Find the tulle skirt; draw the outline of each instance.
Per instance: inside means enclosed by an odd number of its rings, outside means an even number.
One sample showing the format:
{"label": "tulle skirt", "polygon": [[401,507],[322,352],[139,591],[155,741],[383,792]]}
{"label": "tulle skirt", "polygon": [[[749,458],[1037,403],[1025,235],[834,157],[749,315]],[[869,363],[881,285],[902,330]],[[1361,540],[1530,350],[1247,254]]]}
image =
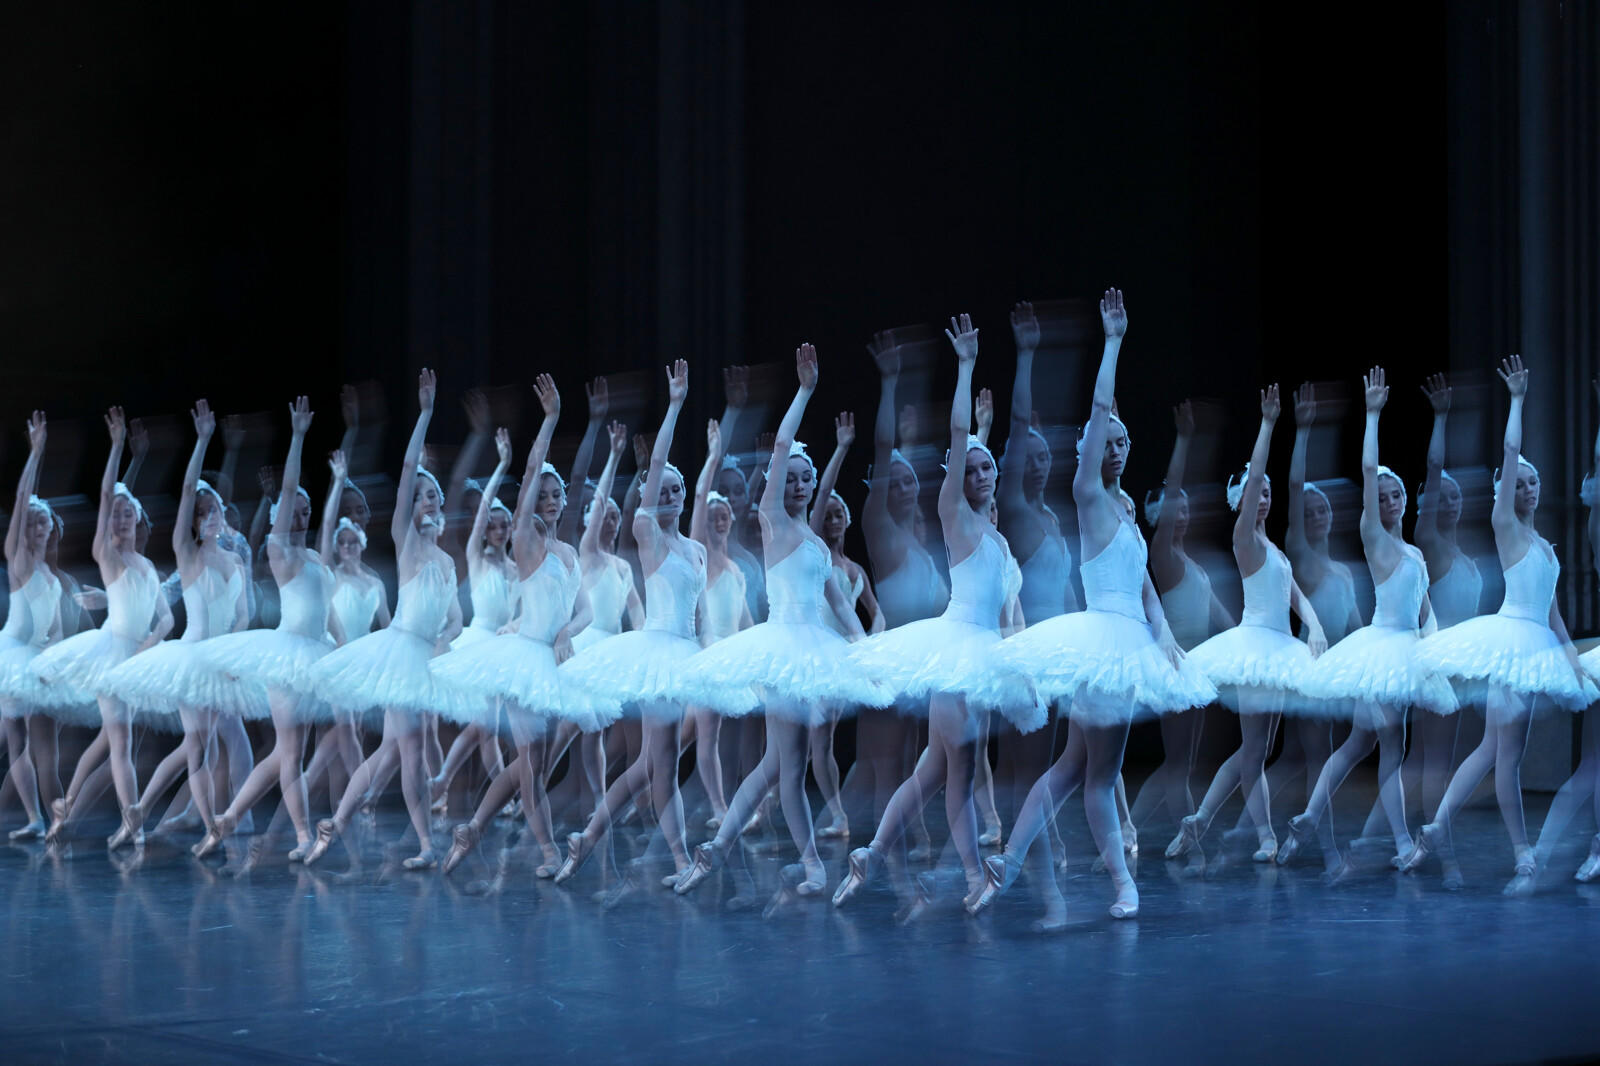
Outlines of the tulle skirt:
{"label": "tulle skirt", "polygon": [[730,636],[700,651],[685,667],[680,690],[686,702],[734,717],[764,711],[807,725],[818,725],[827,718],[825,707],[829,704],[845,707],[886,707],[895,696],[854,660],[850,643],[836,632],[816,623],[767,621]]}
{"label": "tulle skirt", "polygon": [[[83,632],[59,642],[34,657],[28,667],[37,685],[38,698],[37,707],[65,724],[97,727],[102,724],[102,715],[97,702],[106,674],[132,656],[141,641],[100,628]],[[132,717],[124,708],[124,718]]]}
{"label": "tulle skirt", "polygon": [[459,635],[451,643],[450,648],[452,652],[457,652],[492,639],[497,635],[496,631],[483,627],[470,625],[463,628]]}
{"label": "tulle skirt", "polygon": [[1414,655],[1420,667],[1461,683],[1471,699],[1481,698],[1488,686],[1499,686],[1521,696],[1546,698],[1535,702],[1535,708],[1546,705],[1576,712],[1584,710],[1600,696],[1593,680],[1586,676],[1580,681],[1567,658],[1565,646],[1545,623],[1497,614],[1469,619],[1420,640]]}
{"label": "tulle skirt", "polygon": [[332,640],[325,636],[320,639],[278,629],[262,629],[219,636],[203,643],[204,654],[228,685],[226,702],[221,708],[254,720],[271,717],[266,691],[273,689],[295,696],[295,719],[302,721],[321,721],[331,719],[331,709],[317,695],[312,674],[313,667],[335,649]]}
{"label": "tulle skirt", "polygon": [[1305,694],[1321,704],[1327,714],[1368,727],[1374,723],[1362,720],[1365,706],[1376,705],[1400,710],[1412,705],[1442,715],[1454,713],[1458,707],[1453,690],[1445,676],[1422,669],[1415,655],[1421,637],[1413,630],[1370,625],[1351,633],[1315,661],[1304,683]]}
{"label": "tulle skirt", "polygon": [[992,655],[998,666],[1029,677],[1044,704],[1059,702],[1066,714],[1086,725],[1114,726],[1207,705],[1217,699],[1216,689],[1188,657],[1175,668],[1153,638],[1148,622],[1115,612],[1090,610],[1048,618],[1002,641]]}
{"label": "tulle skirt", "polygon": [[969,622],[943,616],[915,621],[858,642],[850,650],[851,661],[886,688],[888,696],[901,698],[896,705],[925,717],[928,713],[927,699],[938,692],[963,696],[969,712],[998,711],[1020,732],[1031,732],[1047,723],[1047,709],[1036,697],[1028,674],[996,658],[997,648],[1003,643],[997,631]]}
{"label": "tulle skirt", "polygon": [[18,641],[8,636],[0,635],[0,718],[25,717],[43,704],[43,698],[38,680],[30,666],[43,649],[31,644]]}
{"label": "tulle skirt", "polygon": [[380,708],[418,716],[431,713],[459,716],[465,713],[460,692],[437,683],[430,667],[433,642],[393,626],[359,638],[329,653],[311,669],[310,681],[317,695],[335,710],[359,712]]}
{"label": "tulle skirt", "polygon": [[502,702],[510,714],[524,714],[531,720],[546,716],[575,720],[584,728],[597,728],[587,702],[575,693],[568,699],[551,645],[514,632],[477,641],[464,650],[456,650],[433,661],[432,670],[436,681],[455,694],[445,715],[460,723],[497,728]]}
{"label": "tulle skirt", "polygon": [[640,716],[656,722],[680,722],[683,714],[682,678],[689,659],[701,651],[698,642],[663,630],[646,629],[625,633],[600,641],[559,667],[565,693],[574,693],[586,701],[586,710],[602,725],[621,717],[626,707],[633,706]]}
{"label": "tulle skirt", "polygon": [[599,629],[591,625],[587,627],[571,638],[571,641],[575,655],[584,652],[605,640],[620,635],[617,631]]}
{"label": "tulle skirt", "polygon": [[[207,710],[232,710],[238,701],[236,687],[217,668],[207,653],[209,641],[165,641],[128,659],[107,672],[102,683],[103,691],[123,701],[143,724],[167,732],[183,732],[179,709],[185,707]],[[259,701],[264,711],[264,691]]]}
{"label": "tulle skirt", "polygon": [[1219,689],[1221,701],[1238,711],[1241,694],[1252,691],[1270,701],[1274,711],[1312,716],[1332,716],[1333,711],[1306,694],[1304,688],[1315,661],[1307,645],[1286,632],[1264,626],[1240,624],[1205,641],[1190,651],[1188,659]]}

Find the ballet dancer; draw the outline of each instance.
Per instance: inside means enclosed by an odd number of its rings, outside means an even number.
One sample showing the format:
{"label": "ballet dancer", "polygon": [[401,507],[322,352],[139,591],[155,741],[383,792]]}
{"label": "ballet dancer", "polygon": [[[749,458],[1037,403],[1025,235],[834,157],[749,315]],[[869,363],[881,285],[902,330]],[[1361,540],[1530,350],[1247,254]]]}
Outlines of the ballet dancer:
{"label": "ballet dancer", "polygon": [[[1120,349],[1127,329],[1127,313],[1121,291],[1108,288],[1099,304],[1105,342],[1073,482],[1087,610],[1039,622],[1003,642],[995,656],[996,664],[1029,677],[1042,700],[1058,701],[1069,710],[1067,750],[1031,787],[1003,853],[985,860],[985,889],[967,908],[974,914],[988,906],[1015,881],[1032,846],[1063,801],[1082,785],[1086,818],[1116,893],[1109,914],[1118,920],[1137,916],[1140,899],[1127,863],[1115,792],[1131,721],[1205,705],[1215,699],[1215,689],[1185,657],[1172,634],[1154,586],[1146,572],[1147,548],[1137,529],[1132,503],[1118,485],[1130,449],[1126,427],[1113,412]],[[1034,929],[1051,932],[1065,927],[1066,907],[1055,880],[1048,835],[1039,850],[1038,882],[1047,910]]]}
{"label": "ballet dancer", "polygon": [[[1259,844],[1252,857],[1255,862],[1271,862],[1277,854],[1277,842],[1270,816],[1270,797],[1262,784],[1264,765],[1275,719],[1288,699],[1305,700],[1302,686],[1314,658],[1326,651],[1327,643],[1317,613],[1292,576],[1288,556],[1269,540],[1264,527],[1271,508],[1271,484],[1265,473],[1273,430],[1281,410],[1277,385],[1261,391],[1261,424],[1247,469],[1227,484],[1227,503],[1238,515],[1233,531],[1233,553],[1242,578],[1244,605],[1239,624],[1194,648],[1189,660],[1204,672],[1238,714],[1241,731],[1241,747],[1220,766],[1196,812],[1181,819],[1179,834],[1166,850],[1167,858],[1179,858],[1198,846],[1217,811],[1237,787],[1242,788]],[[1309,636],[1305,643],[1295,639],[1289,627],[1289,610],[1298,615]]]}
{"label": "ballet dancer", "polygon": [[1505,596],[1498,613],[1461,622],[1422,641],[1416,653],[1420,665],[1460,681],[1481,682],[1486,686],[1486,721],[1484,739],[1463,761],[1452,778],[1433,821],[1423,826],[1402,869],[1413,870],[1446,839],[1453,816],[1490,770],[1494,771],[1497,800],[1514,850],[1514,876],[1504,889],[1509,896],[1531,894],[1537,870],[1536,855],[1527,838],[1520,785],[1520,768],[1536,704],[1581,712],[1600,696],[1573,649],[1555,597],[1560,568],[1555,552],[1533,525],[1541,493],[1538,470],[1521,455],[1523,410],[1530,374],[1517,354],[1502,361],[1498,372],[1510,395],[1502,462],[1497,478],[1491,522],[1505,579]]}
{"label": "ballet dancer", "polygon": [[1351,770],[1377,747],[1379,796],[1387,815],[1396,850],[1395,867],[1410,855],[1414,843],[1406,823],[1403,784],[1399,771],[1405,743],[1405,716],[1408,705],[1441,715],[1455,713],[1456,701],[1447,680],[1419,670],[1413,655],[1423,627],[1431,618],[1423,553],[1404,541],[1401,526],[1406,504],[1404,484],[1393,471],[1379,463],[1378,422],[1389,393],[1384,370],[1375,366],[1364,379],[1365,425],[1362,454],[1363,502],[1359,529],[1376,593],[1373,624],[1353,632],[1318,659],[1306,689],[1323,707],[1351,720],[1351,734],[1326,762],[1315,783],[1305,811],[1289,820],[1290,835],[1276,856],[1279,865],[1287,863],[1315,832],[1320,832],[1326,877],[1337,880],[1347,868],[1332,836],[1331,799]]}
{"label": "ballet dancer", "polygon": [[[352,641],[327,656],[313,669],[313,682],[330,707],[358,712],[372,706],[384,707],[383,738],[377,750],[355,771],[332,818],[318,822],[315,841],[303,858],[308,865],[316,862],[345,830],[357,809],[366,801],[373,782],[387,777],[398,760],[403,795],[420,851],[402,862],[404,870],[430,869],[436,864],[430,831],[430,806],[423,748],[424,714],[448,711],[453,692],[435,682],[428,664],[433,655],[444,652],[462,627],[453,563],[437,543],[442,526],[445,501],[437,479],[419,464],[437,393],[435,373],[423,368],[418,381],[419,415],[404,456],[391,526],[400,580],[398,603],[392,623],[384,629]],[[354,862],[358,857],[355,848],[347,848]]]}
{"label": "ballet dancer", "polygon": [[[692,890],[720,866],[752,814],[774,785],[800,860],[795,891],[801,897],[818,897],[825,891],[826,870],[816,850],[805,780],[809,730],[825,720],[826,708],[840,704],[882,706],[890,701],[866,668],[848,656],[849,641],[864,635],[854,609],[833,577],[830,552],[809,526],[807,515],[816,487],[816,469],[796,435],[818,379],[817,356],[810,343],[796,350],[797,392],[779,425],[759,507],[769,602],[768,620],[708,648],[688,666],[682,683],[705,705],[725,715],[741,716],[764,710],[767,748],[755,770],[740,783],[716,837],[696,848],[694,866],[674,886],[680,895]],[[830,616],[849,636],[841,636],[827,621]]]}

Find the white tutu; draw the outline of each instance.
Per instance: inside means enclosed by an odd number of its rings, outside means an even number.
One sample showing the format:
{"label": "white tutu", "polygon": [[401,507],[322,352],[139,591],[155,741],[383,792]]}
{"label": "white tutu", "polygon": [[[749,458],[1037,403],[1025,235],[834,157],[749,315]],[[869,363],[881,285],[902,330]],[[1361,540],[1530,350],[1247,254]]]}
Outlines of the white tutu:
{"label": "white tutu", "polygon": [[928,713],[927,698],[938,692],[963,695],[970,711],[998,710],[1020,732],[1030,732],[1046,724],[1048,711],[1037,700],[1027,674],[997,663],[993,652],[1003,643],[997,631],[969,622],[943,616],[915,621],[858,642],[850,651],[851,661],[882,684],[890,695],[910,698],[896,705],[925,717]]}
{"label": "white tutu", "polygon": [[1415,630],[1371,625],[1352,632],[1316,660],[1303,684],[1304,693],[1323,704],[1327,713],[1352,721],[1360,714],[1361,705],[1372,704],[1403,710],[1412,705],[1440,715],[1452,714],[1459,708],[1447,678],[1421,668],[1414,654],[1421,640]]}
{"label": "white tutu", "polygon": [[1522,695],[1547,697],[1549,703],[1569,711],[1582,711],[1600,698],[1600,691],[1587,675],[1580,683],[1566,655],[1566,648],[1547,624],[1513,616],[1497,614],[1468,619],[1419,641],[1414,655],[1419,667],[1467,683],[1475,698],[1484,686],[1497,685]]}
{"label": "white tutu", "polygon": [[475,641],[466,650],[456,650],[434,661],[431,668],[436,682],[455,693],[451,707],[442,713],[458,722],[497,728],[500,704],[504,702],[511,713],[528,712],[537,717],[550,716],[576,721],[585,729],[599,728],[588,709],[588,702],[575,693],[569,696],[564,690],[552,646],[515,632]]}
{"label": "white tutu", "polygon": [[128,659],[106,673],[101,690],[125,702],[143,724],[168,732],[181,732],[180,705],[205,710],[232,710],[237,700],[235,687],[216,667],[205,651],[206,642],[173,640],[164,642]]}
{"label": "white tutu", "polygon": [[458,652],[496,637],[496,632],[487,628],[469,625],[463,628],[459,635],[451,643],[450,648],[452,652]]}
{"label": "white tutu", "polygon": [[316,693],[312,676],[312,668],[335,649],[329,637],[318,639],[278,629],[261,629],[223,635],[204,642],[202,652],[228,685],[221,709],[255,720],[270,717],[267,689],[278,689],[293,693],[297,698],[295,718],[302,721],[324,720],[330,717],[329,710]]}
{"label": "white tutu", "polygon": [[1009,637],[993,650],[993,661],[1000,667],[1029,677],[1044,704],[1059,702],[1068,715],[1087,725],[1112,726],[1207,705],[1217,699],[1216,689],[1188,657],[1175,669],[1153,637],[1148,623],[1116,611],[1092,610],[1052,617]]}
{"label": "white tutu", "polygon": [[624,633],[598,643],[560,666],[560,676],[566,692],[577,692],[588,699],[588,710],[602,725],[621,717],[625,706],[635,705],[640,714],[654,721],[681,721],[683,711],[680,690],[686,662],[701,650],[697,641],[662,630],[646,629]]}
{"label": "white tutu", "polygon": [[570,639],[575,655],[586,651],[605,640],[620,635],[617,631],[603,630],[590,624]]}
{"label": "white tutu", "polygon": [[1288,633],[1271,627],[1241,623],[1208,639],[1190,651],[1188,661],[1203,673],[1219,691],[1221,701],[1237,711],[1240,693],[1253,690],[1272,699],[1271,710],[1307,716],[1334,716],[1334,711],[1306,694],[1304,687],[1315,662],[1307,645]]}
{"label": "white tutu", "polygon": [[406,630],[392,626],[357,639],[329,653],[311,668],[310,682],[316,694],[334,709],[361,712],[375,708],[392,709],[417,715],[431,713],[459,716],[469,711],[460,693],[437,683],[430,668],[433,643]]}
{"label": "white tutu", "polygon": [[33,712],[44,703],[38,680],[31,668],[32,661],[44,650],[32,644],[18,641],[8,636],[0,635],[0,717],[22,717]]}
{"label": "white tutu", "polygon": [[34,657],[28,666],[37,685],[38,701],[36,706],[58,720],[68,724],[96,727],[103,723],[97,700],[104,677],[112,669],[131,657],[140,642],[131,638],[118,636],[108,629],[101,628],[83,632],[59,642]]}
{"label": "white tutu", "polygon": [[854,660],[850,643],[832,629],[810,622],[767,621],[723,639],[696,655],[686,666],[681,682],[684,701],[734,717],[764,710],[811,726],[826,719],[825,708],[830,703],[844,708],[888,706],[895,696]]}

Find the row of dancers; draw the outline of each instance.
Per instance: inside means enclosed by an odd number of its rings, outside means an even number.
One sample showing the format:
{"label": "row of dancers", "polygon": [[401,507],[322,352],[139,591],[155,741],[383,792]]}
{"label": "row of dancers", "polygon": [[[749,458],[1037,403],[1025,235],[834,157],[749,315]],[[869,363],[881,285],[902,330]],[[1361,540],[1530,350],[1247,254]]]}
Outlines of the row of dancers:
{"label": "row of dancers", "polygon": [[[186,623],[178,640],[157,569],[142,550],[143,507],[118,477],[129,427],[114,407],[92,550],[104,586],[105,624],[63,638],[69,597],[54,558],[62,522],[35,491],[45,452],[47,421],[36,411],[6,544],[12,603],[0,640],[0,682],[13,786],[30,820],[13,838],[63,840],[108,776],[122,813],[109,847],[139,842],[148,813],[181,777],[203,838],[192,849],[203,858],[240,830],[274,786],[296,835],[290,861],[316,864],[396,775],[419,847],[406,869],[436,866],[430,811],[456,772],[480,757],[490,780],[471,819],[453,829],[447,873],[476,848],[495,817],[517,798],[541,859],[534,874],[566,883],[593,857],[624,810],[651,812],[674,863],[664,885],[688,894],[718,871],[774,794],[798,854],[785,881],[799,898],[828,895],[818,836],[850,836],[830,739],[841,717],[857,716],[857,769],[870,777],[881,818],[831,896],[842,906],[899,859],[902,840],[940,789],[969,913],[989,908],[1026,869],[1045,903],[1044,930],[1065,925],[1049,830],[1059,806],[1078,789],[1119,919],[1138,914],[1133,813],[1162,802],[1180,823],[1168,859],[1199,850],[1222,803],[1240,790],[1260,862],[1285,862],[1315,843],[1332,881],[1350,869],[1332,833],[1331,802],[1353,768],[1377,748],[1379,797],[1365,836],[1385,825],[1402,871],[1439,856],[1450,888],[1461,883],[1448,834],[1452,818],[1491,769],[1515,856],[1510,892],[1527,893],[1556,836],[1583,803],[1600,808],[1600,743],[1586,714],[1582,764],[1552,806],[1538,850],[1528,844],[1518,772],[1535,712],[1584,712],[1597,700],[1596,663],[1576,655],[1556,604],[1557,556],[1535,528],[1539,473],[1520,453],[1528,371],[1514,355],[1499,368],[1510,402],[1491,521],[1507,591],[1497,614],[1476,616],[1482,578],[1454,538],[1463,496],[1444,459],[1451,388],[1437,375],[1423,386],[1435,418],[1413,544],[1405,541],[1406,483],[1379,459],[1379,421],[1390,394],[1382,367],[1364,377],[1360,536],[1376,594],[1371,625],[1359,624],[1349,571],[1326,554],[1332,504],[1303,474],[1316,390],[1297,392],[1286,553],[1266,535],[1274,494],[1266,470],[1281,404],[1277,385],[1260,391],[1260,427],[1247,465],[1226,484],[1244,609],[1234,620],[1184,546],[1190,512],[1184,482],[1195,417],[1183,403],[1164,486],[1145,497],[1148,544],[1121,479],[1131,443],[1114,401],[1127,315],[1119,290],[1100,299],[1104,345],[1071,481],[1084,602],[1079,609],[1062,522],[1044,497],[1054,456],[1034,421],[1032,373],[1041,332],[1029,304],[1012,311],[1017,360],[1004,461],[986,443],[993,402],[973,395],[979,331],[962,315],[945,332],[957,369],[937,508],[949,583],[923,540],[918,469],[895,445],[901,349],[888,333],[871,345],[881,384],[863,526],[876,583],[843,550],[852,510],[836,486],[855,423],[841,415],[833,455],[821,473],[797,436],[820,375],[814,348],[796,350],[796,390],[753,484],[724,450],[748,398],[744,374],[727,373],[729,410],[707,425],[707,458],[693,486],[669,460],[690,381],[684,360],[666,369],[668,408],[622,503],[613,499],[629,432],[606,417],[603,385],[590,392],[587,449],[603,434],[606,459],[578,523],[549,455],[562,401],[548,374],[534,384],[543,414],[512,507],[500,500],[514,456],[503,428],[464,543],[473,621],[463,626],[455,559],[439,544],[447,513],[444,485],[421,463],[438,387],[424,369],[390,523],[399,595],[391,618],[382,581],[362,561],[371,513],[336,451],[317,545],[303,455],[313,416],[306,396],[289,405],[291,436],[264,546],[280,612],[275,629],[248,629],[252,563],[218,490],[201,475],[217,419],[200,400],[172,540]],[[1304,756],[1310,799],[1279,842],[1265,763],[1279,726]],[[1237,712],[1241,740],[1195,805],[1190,790],[1201,709],[1219,702]],[[1166,757],[1129,810],[1120,772],[1131,726],[1158,720]],[[718,747],[722,723],[760,718],[765,747],[726,800]],[[1033,782],[1000,851],[987,749],[991,721],[1015,780]],[[566,755],[591,807],[585,827],[556,847],[549,779]],[[712,805],[711,838],[691,850],[678,778],[689,744]],[[141,791],[132,754],[136,728],[182,735]],[[98,728],[62,791],[56,759],[62,724]],[[1451,771],[1461,703],[1483,706],[1485,739]],[[1403,764],[1419,771],[1426,825],[1408,829]],[[608,738],[635,727],[638,742],[615,778],[608,774]],[[271,721],[274,746],[253,764],[244,722]],[[313,822],[307,783],[329,781],[332,816]],[[816,830],[805,785],[812,767],[831,820]],[[441,719],[460,727],[448,755],[436,750]],[[927,742],[908,768],[905,741],[924,726]],[[760,527],[755,552],[737,534],[749,513]],[[1600,874],[1600,834],[1577,877]],[[1057,716],[1066,723],[1065,750],[1052,761]],[[1335,750],[1331,723],[1350,727]]]}

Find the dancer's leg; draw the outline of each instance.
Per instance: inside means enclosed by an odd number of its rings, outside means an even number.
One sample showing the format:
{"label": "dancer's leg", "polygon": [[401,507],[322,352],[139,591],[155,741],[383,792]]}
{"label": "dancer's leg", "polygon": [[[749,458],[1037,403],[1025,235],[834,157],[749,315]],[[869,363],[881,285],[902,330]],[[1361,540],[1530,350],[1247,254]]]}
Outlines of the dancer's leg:
{"label": "dancer's leg", "polygon": [[1129,728],[1127,723],[1115,726],[1083,726],[1085,744],[1084,801],[1085,814],[1102,860],[1108,867],[1116,892],[1110,915],[1115,918],[1133,917],[1137,913],[1139,904],[1138,892],[1127,866],[1120,818],[1114,795],[1121,769]]}
{"label": "dancer's leg", "polygon": [[829,827],[823,835],[848,837],[848,819],[842,800],[840,774],[834,750],[835,733],[839,719],[837,708],[829,704],[824,710],[825,720],[809,729],[809,758],[812,774],[816,781],[829,817]]}
{"label": "dancer's leg", "polygon": [[983,879],[978,839],[979,835],[974,797],[977,758],[977,727],[963,697],[939,692],[929,702],[929,749],[941,744],[946,752],[945,805],[950,834],[963,866],[970,892],[980,887]]}
{"label": "dancer's leg", "polygon": [[43,825],[36,779],[32,759],[32,753],[29,749],[28,725],[26,719],[20,716],[4,718],[4,730],[10,761],[9,773],[21,803],[27,822],[27,828],[40,829]]}
{"label": "dancer's leg", "polygon": [[[826,872],[815,846],[812,815],[805,789],[808,739],[808,729],[799,713],[792,711],[787,715],[768,713],[766,724],[768,754],[776,752],[779,800],[804,871],[804,879],[800,887],[801,894],[813,895],[821,891],[826,880]],[[777,699],[769,699],[768,706],[775,706]]]}
{"label": "dancer's leg", "polygon": [[[1600,711],[1592,707],[1583,714],[1580,763],[1573,774],[1560,788],[1552,799],[1535,845],[1536,862],[1542,867],[1547,864],[1556,844],[1579,809],[1600,802],[1600,730]],[[1595,827],[1600,831],[1600,819]]]}
{"label": "dancer's leg", "polygon": [[991,713],[985,712],[978,717],[979,729],[975,754],[976,777],[974,783],[975,802],[985,828],[979,839],[980,845],[987,846],[1000,843],[1002,835],[1002,826],[995,797],[994,777],[989,758],[989,741],[991,730]]}
{"label": "dancer's leg", "polygon": [[27,717],[29,743],[39,798],[44,812],[48,812],[53,802],[62,796],[59,766],[59,722],[45,714],[34,714]]}
{"label": "dancer's leg", "polygon": [[391,734],[395,737],[402,792],[419,845],[418,854],[402,863],[407,869],[426,869],[434,865],[435,859],[432,845],[426,752],[428,740],[427,716],[391,708],[386,710],[384,731],[386,740]]}
{"label": "dancer's leg", "polygon": [[712,820],[719,823],[727,817],[728,805],[725,796],[720,751],[720,739],[722,727],[722,716],[704,708],[694,708],[691,712],[697,742],[695,758],[696,772],[706,792],[712,811]]}
{"label": "dancer's leg", "polygon": [[646,756],[651,796],[658,824],[672,853],[677,871],[681,873],[690,863],[685,836],[684,816],[678,781],[679,747],[681,718],[662,715],[654,718],[647,716],[644,720],[643,740]]}

